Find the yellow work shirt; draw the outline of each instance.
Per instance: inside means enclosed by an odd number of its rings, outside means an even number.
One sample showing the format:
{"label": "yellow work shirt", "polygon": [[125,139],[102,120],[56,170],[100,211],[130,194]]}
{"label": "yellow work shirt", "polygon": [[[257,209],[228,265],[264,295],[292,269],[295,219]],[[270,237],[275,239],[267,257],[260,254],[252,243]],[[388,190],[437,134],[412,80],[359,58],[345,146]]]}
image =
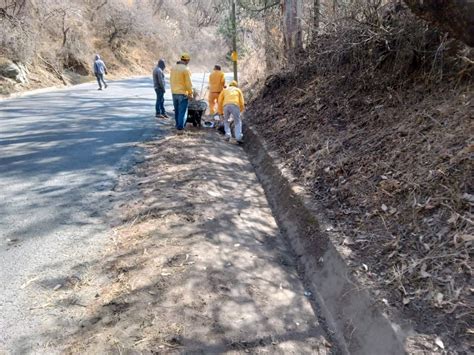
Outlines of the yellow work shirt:
{"label": "yellow work shirt", "polygon": [[218,110],[219,114],[223,114],[224,106],[231,104],[237,105],[240,109],[240,113],[244,111],[245,105],[244,98],[242,92],[238,87],[230,86],[222,91],[218,99]]}
{"label": "yellow work shirt", "polygon": [[187,66],[181,63],[177,63],[171,70],[170,77],[170,82],[172,94],[192,95],[193,92],[191,78],[191,74]]}
{"label": "yellow work shirt", "polygon": [[225,83],[225,75],[222,71],[218,70],[215,70],[210,74],[209,79],[209,91],[212,93],[219,93],[224,89]]}

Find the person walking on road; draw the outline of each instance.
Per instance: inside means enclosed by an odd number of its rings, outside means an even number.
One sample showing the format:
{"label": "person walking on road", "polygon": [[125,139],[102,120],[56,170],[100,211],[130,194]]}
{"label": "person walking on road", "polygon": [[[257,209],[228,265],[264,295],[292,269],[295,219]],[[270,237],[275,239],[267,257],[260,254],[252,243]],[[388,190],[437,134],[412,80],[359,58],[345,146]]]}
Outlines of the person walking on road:
{"label": "person walking on road", "polygon": [[186,124],[188,105],[188,100],[193,97],[193,91],[191,78],[191,74],[187,66],[190,61],[190,55],[187,53],[183,53],[180,59],[171,70],[170,79],[171,88],[175,113],[176,128],[179,134],[181,134]]}
{"label": "person walking on road", "polygon": [[232,116],[234,123],[234,135],[237,142],[243,143],[241,114],[245,108],[245,104],[242,91],[238,88],[238,84],[235,80],[230,83],[228,88],[224,89],[220,94],[218,100],[218,110],[220,115],[224,115],[224,127],[226,139],[229,140],[232,138],[232,134],[230,124],[230,117]]}
{"label": "person walking on road", "polygon": [[107,68],[103,60],[101,60],[100,56],[98,53],[95,57],[94,66],[93,64],[94,73],[97,79],[99,86],[98,90],[102,90],[102,83],[104,86],[104,88],[107,88],[107,83],[105,82],[104,75],[107,74]]}
{"label": "person walking on road", "polygon": [[163,59],[160,59],[157,64],[153,71],[153,75],[154,89],[157,95],[155,107],[155,117],[163,118],[167,118],[169,117],[166,113],[164,105],[164,97],[166,90],[165,78],[164,71],[165,67],[165,63]]}
{"label": "person walking on road", "polygon": [[220,94],[224,88],[225,84],[225,75],[222,71],[220,65],[215,65],[213,71],[209,77],[209,94],[208,99],[210,112],[209,113],[211,117],[215,115],[216,111],[216,105]]}

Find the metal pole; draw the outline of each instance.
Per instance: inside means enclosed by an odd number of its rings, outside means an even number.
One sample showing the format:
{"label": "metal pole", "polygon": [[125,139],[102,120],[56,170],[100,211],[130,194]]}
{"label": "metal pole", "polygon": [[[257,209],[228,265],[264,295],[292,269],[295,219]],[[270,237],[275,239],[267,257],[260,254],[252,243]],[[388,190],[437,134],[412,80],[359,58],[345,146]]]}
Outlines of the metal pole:
{"label": "metal pole", "polygon": [[[235,0],[232,0],[232,26],[233,46],[233,53],[237,53],[237,37],[236,16],[236,5]],[[238,81],[237,59],[236,57],[233,61],[234,81]]]}
{"label": "metal pole", "polygon": [[206,75],[208,73],[204,72],[203,76],[202,87],[201,85],[200,95],[200,99],[203,99],[204,95],[203,97],[203,91]]}

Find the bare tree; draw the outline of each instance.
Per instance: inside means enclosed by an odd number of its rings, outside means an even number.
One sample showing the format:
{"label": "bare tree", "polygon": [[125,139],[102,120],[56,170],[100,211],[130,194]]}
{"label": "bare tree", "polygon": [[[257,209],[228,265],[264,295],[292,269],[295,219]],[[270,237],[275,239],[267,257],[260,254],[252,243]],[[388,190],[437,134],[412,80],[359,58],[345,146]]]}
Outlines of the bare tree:
{"label": "bare tree", "polygon": [[0,54],[15,61],[25,63],[30,62],[34,54],[36,47],[38,33],[34,30],[35,26],[35,19],[30,16],[32,9],[32,4],[27,0],[0,0]]}
{"label": "bare tree", "polygon": [[161,12],[164,2],[164,0],[152,0],[151,3],[151,5],[153,9],[153,15],[155,16]]}
{"label": "bare tree", "polygon": [[26,7],[27,3],[27,0],[1,0],[0,3],[0,17],[7,18],[17,18],[23,11]]}
{"label": "bare tree", "polygon": [[320,0],[313,0],[313,21],[314,33],[317,33],[317,29],[319,29],[320,21]]}
{"label": "bare tree", "polygon": [[293,57],[302,47],[303,42],[302,41],[303,36],[302,33],[301,19],[302,11],[302,0],[282,0],[281,3],[282,23],[285,48],[285,52],[289,58]]}

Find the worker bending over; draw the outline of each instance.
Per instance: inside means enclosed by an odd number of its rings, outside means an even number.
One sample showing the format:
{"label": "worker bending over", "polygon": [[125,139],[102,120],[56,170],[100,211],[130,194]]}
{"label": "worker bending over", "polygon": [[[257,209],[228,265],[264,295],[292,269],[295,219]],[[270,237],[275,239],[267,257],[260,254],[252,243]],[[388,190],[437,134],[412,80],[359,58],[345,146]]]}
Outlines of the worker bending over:
{"label": "worker bending over", "polygon": [[187,53],[182,53],[181,58],[171,70],[170,77],[170,81],[174,108],[177,133],[181,134],[186,124],[188,107],[188,99],[193,97],[193,91],[191,79],[191,74],[187,66],[190,60],[190,55]]}
{"label": "worker bending over", "polygon": [[224,88],[225,84],[225,76],[221,69],[220,65],[215,65],[213,71],[209,77],[209,97],[208,95],[210,115],[212,118],[216,112],[216,105],[218,98],[220,94]]}
{"label": "worker bending over", "polygon": [[238,88],[238,84],[235,80],[230,83],[228,88],[224,89],[219,96],[218,101],[218,110],[220,115],[224,115],[224,126],[226,139],[230,140],[232,136],[230,125],[230,116],[232,116],[234,121],[234,135],[237,142],[242,143],[242,123],[240,114],[244,111],[245,107],[244,99],[242,91]]}

